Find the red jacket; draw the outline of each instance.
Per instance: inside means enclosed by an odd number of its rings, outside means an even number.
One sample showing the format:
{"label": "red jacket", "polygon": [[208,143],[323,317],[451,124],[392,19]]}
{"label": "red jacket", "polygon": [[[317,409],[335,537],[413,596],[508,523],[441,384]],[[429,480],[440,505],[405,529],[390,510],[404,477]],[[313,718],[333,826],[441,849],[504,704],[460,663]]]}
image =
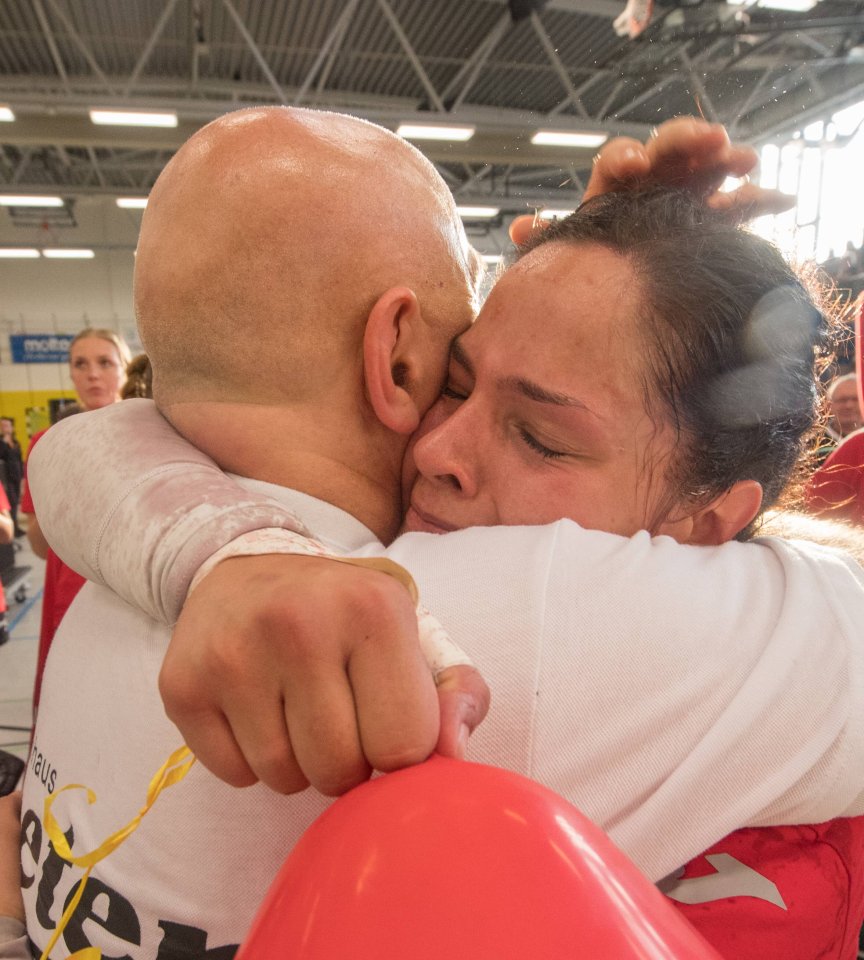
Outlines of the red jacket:
{"label": "red jacket", "polygon": [[814,825],[749,828],[736,831],[685,866],[679,879],[668,879],[659,886],[690,921],[726,960],[854,960],[858,952],[858,939],[864,917],[864,816]]}

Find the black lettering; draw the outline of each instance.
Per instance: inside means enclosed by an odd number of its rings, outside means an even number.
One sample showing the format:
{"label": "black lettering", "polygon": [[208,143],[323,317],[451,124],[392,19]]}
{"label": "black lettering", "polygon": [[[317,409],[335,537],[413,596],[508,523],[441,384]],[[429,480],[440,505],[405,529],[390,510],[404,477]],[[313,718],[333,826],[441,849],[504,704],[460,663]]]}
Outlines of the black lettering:
{"label": "black lettering", "polygon": [[[36,914],[39,922],[44,929],[53,930],[56,925],[49,915],[53,906],[55,889],[62,875],[64,869],[71,865],[63,859],[54,850],[53,843],[49,842],[48,851],[42,870],[42,874],[37,892]],[[64,835],[71,850],[74,840],[74,833],[71,827]]]}
{"label": "black lettering", "polygon": [[47,759],[38,749],[34,742],[31,752],[30,758],[32,762],[32,768],[34,773],[50,793],[55,790],[57,776],[55,768],[49,763]]}
{"label": "black lettering", "polygon": [[194,927],[161,920],[158,925],[165,933],[155,960],[233,960],[238,949],[238,944],[207,949],[207,935],[205,931]]}
{"label": "black lettering", "polygon": [[22,876],[21,883],[23,889],[29,889],[35,881],[35,866],[38,865],[41,851],[42,835],[42,829],[40,821],[34,811],[28,810],[23,813],[21,832],[21,846],[22,856],[25,849],[29,850],[34,866],[34,875],[29,875],[25,872],[22,858]]}
{"label": "black lettering", "polygon": [[[85,887],[80,902],[70,918],[63,935],[67,947],[71,953],[93,945],[83,930],[84,925],[89,919],[109,933],[128,943],[136,946],[140,945],[140,924],[134,909],[129,901],[120,894],[99,880],[91,877]],[[103,949],[102,960],[133,960],[127,952],[119,956],[109,956]],[[71,889],[64,906],[64,911],[80,886],[80,881]]]}

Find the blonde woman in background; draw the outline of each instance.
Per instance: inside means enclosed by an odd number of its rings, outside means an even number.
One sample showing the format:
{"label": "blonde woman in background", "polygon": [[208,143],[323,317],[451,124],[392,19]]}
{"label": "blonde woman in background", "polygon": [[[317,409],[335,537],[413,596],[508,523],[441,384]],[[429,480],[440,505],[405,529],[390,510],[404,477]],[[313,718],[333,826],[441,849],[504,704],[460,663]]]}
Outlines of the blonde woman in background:
{"label": "blonde woman in background", "polygon": [[[79,403],[84,412],[101,408],[119,401],[131,355],[128,345],[114,330],[100,328],[86,328],[78,333],[70,345],[69,359],[70,373]],[[25,476],[25,483],[19,510],[26,516],[28,539],[34,552],[46,561],[42,614],[33,702],[35,714],[38,704],[45,661],[56,630],[63,616],[85,580],[61,561],[51,550],[40,529]],[[34,447],[45,431],[41,431],[32,438],[28,452],[28,458]]]}

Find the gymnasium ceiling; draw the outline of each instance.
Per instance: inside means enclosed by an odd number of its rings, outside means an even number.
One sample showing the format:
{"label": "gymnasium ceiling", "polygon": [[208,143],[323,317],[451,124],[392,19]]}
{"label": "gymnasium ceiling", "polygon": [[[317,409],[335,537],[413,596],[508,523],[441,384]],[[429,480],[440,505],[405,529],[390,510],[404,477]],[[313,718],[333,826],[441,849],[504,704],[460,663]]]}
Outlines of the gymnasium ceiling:
{"label": "gymnasium ceiling", "polygon": [[[625,0],[170,0],[0,0],[0,103],[10,106],[18,119],[0,125],[0,192],[62,194],[70,209],[84,196],[144,195],[175,148],[202,123],[243,105],[284,103],[344,110],[394,128],[402,121],[459,123],[476,126],[476,134],[466,143],[417,143],[437,165],[461,204],[493,204],[511,212],[537,206],[572,207],[578,199],[594,150],[534,146],[529,137],[538,129],[624,133],[644,138],[655,124],[675,114],[700,114],[728,125],[737,138],[758,142],[781,135],[864,97],[864,0],[822,0],[807,14],[737,7],[714,1],[657,3],[649,28],[635,39],[617,37],[611,26]],[[91,107],[177,111],[177,129],[93,126],[87,114]]]}

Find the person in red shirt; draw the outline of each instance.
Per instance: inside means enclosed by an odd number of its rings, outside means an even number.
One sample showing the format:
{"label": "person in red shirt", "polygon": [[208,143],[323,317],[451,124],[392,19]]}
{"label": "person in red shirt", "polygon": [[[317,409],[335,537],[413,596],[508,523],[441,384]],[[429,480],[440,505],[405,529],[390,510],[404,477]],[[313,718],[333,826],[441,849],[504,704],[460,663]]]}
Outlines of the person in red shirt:
{"label": "person in red shirt", "polygon": [[[99,409],[120,400],[126,367],[130,359],[130,351],[124,340],[112,330],[97,328],[86,328],[77,334],[70,346],[69,360],[71,377],[83,411]],[[50,548],[40,529],[33,501],[25,482],[19,510],[27,517],[27,535],[33,551],[46,562],[38,656],[33,698],[34,716],[38,705],[45,662],[56,630],[65,613],[86,580],[62,562]],[[45,431],[41,431],[32,438],[28,454],[28,461],[30,453]]]}
{"label": "person in red shirt", "polygon": [[[828,517],[864,525],[864,429],[859,429],[845,437],[809,481],[806,492],[807,507],[810,511]],[[859,407],[864,401],[864,338],[862,334],[862,324],[864,316],[864,299],[860,303],[856,321],[858,388]]]}

